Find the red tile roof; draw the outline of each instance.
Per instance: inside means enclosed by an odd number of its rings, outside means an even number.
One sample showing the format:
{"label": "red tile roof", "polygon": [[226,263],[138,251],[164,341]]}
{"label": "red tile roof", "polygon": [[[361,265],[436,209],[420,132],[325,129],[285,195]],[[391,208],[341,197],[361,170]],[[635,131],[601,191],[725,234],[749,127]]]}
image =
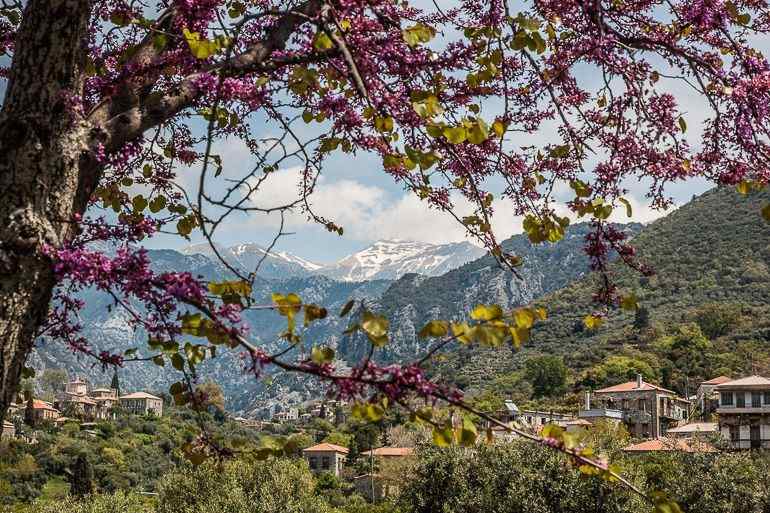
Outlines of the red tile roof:
{"label": "red tile roof", "polygon": [[43,409],[47,410],[58,411],[50,404],[46,402],[40,400],[34,399],[33,402],[33,409]]}
{"label": "red tile roof", "polygon": [[722,375],[711,379],[707,381],[702,382],[703,385],[717,385],[728,382],[732,380],[733,379],[729,377],[724,375]]}
{"label": "red tile roof", "polygon": [[660,439],[647,440],[643,442],[624,447],[623,451],[628,452],[635,452],[639,453],[644,452],[669,451],[675,450],[687,452],[718,452],[713,446],[702,441],[683,439],[659,438]]}
{"label": "red tile roof", "polygon": [[327,443],[323,443],[304,449],[303,452],[337,452],[345,454],[348,454],[349,450],[348,448],[333,444]]}
{"label": "red tile roof", "polygon": [[370,456],[370,455],[386,457],[392,457],[409,456],[414,454],[414,449],[410,447],[383,447],[368,451],[365,451],[361,453],[364,456]]}
{"label": "red tile roof", "polygon": [[630,391],[648,391],[657,390],[673,394],[676,393],[672,391],[643,381],[641,388],[638,388],[636,380],[623,383],[594,391],[597,393],[625,392]]}

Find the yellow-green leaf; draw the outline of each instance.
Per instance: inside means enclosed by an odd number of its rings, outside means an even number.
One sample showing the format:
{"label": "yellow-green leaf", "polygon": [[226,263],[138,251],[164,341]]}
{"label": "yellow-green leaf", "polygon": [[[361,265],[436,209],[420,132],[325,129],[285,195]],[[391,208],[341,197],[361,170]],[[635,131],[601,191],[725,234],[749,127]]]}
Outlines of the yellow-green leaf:
{"label": "yellow-green leaf", "polygon": [[583,319],[583,323],[586,328],[590,330],[598,329],[603,322],[603,318],[592,315],[588,315]]}
{"label": "yellow-green leaf", "polygon": [[470,315],[472,319],[476,320],[487,321],[496,320],[501,318],[503,314],[502,308],[498,305],[487,305],[479,304],[472,310]]}
{"label": "yellow-green leaf", "polygon": [[443,129],[443,134],[447,141],[453,144],[459,144],[465,141],[467,137],[467,132],[464,126],[458,126],[456,127],[447,127]]}
{"label": "yellow-green leaf", "polygon": [[687,129],[687,124],[684,118],[680,116],[678,119],[678,124],[680,129],[682,133],[685,133]]}
{"label": "yellow-green leaf", "polygon": [[447,321],[439,320],[431,320],[419,331],[418,335],[420,338],[433,337],[443,337],[447,335],[449,331],[449,325]]}
{"label": "yellow-green leaf", "polygon": [[513,316],[517,327],[527,329],[531,328],[533,326],[535,319],[535,312],[528,308],[522,308],[514,311]]}
{"label": "yellow-green leaf", "polygon": [[367,335],[372,344],[376,347],[380,347],[384,345],[388,342],[387,334],[389,327],[389,322],[385,317],[366,311],[362,316],[361,328]]}
{"label": "yellow-green leaf", "polygon": [[618,198],[618,201],[623,204],[626,208],[626,213],[629,218],[633,215],[632,207],[629,201],[624,198],[620,197],[622,198]]}
{"label": "yellow-green leaf", "polygon": [[770,223],[770,204],[767,204],[761,211],[762,216],[764,220]]}
{"label": "yellow-green leaf", "polygon": [[621,308],[625,310],[635,310],[639,308],[637,297],[633,294],[629,294],[628,296],[621,298],[620,303]]}
{"label": "yellow-green leaf", "polygon": [[447,447],[451,445],[453,441],[453,432],[451,426],[445,426],[443,427],[434,427],[433,429],[432,436],[434,444],[439,447]]}
{"label": "yellow-green leaf", "polygon": [[327,346],[314,346],[311,351],[311,360],[318,365],[321,365],[333,361],[335,354],[334,350]]}

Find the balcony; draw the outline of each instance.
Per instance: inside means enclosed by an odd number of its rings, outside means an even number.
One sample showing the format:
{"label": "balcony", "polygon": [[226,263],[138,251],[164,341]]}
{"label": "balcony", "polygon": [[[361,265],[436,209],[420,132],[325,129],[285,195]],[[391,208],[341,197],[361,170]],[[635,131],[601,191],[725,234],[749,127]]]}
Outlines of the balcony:
{"label": "balcony", "polygon": [[623,412],[623,421],[627,423],[631,424],[642,423],[640,424],[649,423],[652,421],[652,416],[649,412],[637,410],[628,410]]}
{"label": "balcony", "polygon": [[594,409],[581,410],[577,413],[579,418],[598,420],[604,418],[612,420],[622,421],[624,416],[622,410],[602,408],[592,408]]}
{"label": "balcony", "polygon": [[770,405],[765,405],[758,407],[753,407],[750,405],[740,407],[733,405],[720,405],[717,409],[717,413],[721,415],[724,414],[770,414]]}

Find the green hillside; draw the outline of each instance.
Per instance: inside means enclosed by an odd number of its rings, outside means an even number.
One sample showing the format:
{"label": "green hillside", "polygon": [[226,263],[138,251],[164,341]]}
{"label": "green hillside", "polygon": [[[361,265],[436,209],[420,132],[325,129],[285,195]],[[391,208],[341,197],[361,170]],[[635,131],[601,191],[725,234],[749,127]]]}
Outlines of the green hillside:
{"label": "green hillside", "polygon": [[595,309],[590,298],[596,287],[595,277],[588,276],[538,300],[549,312],[549,319],[536,327],[528,347],[515,353],[510,350],[484,351],[463,349],[449,358],[441,370],[473,388],[492,389],[497,393],[506,392],[506,385],[521,383],[520,372],[528,358],[541,354],[560,356],[570,370],[569,380],[574,390],[584,386],[599,386],[640,372],[668,387],[692,393],[700,380],[719,374],[770,373],[770,227],[761,217],[760,210],[770,196],[766,193],[744,197],[731,190],[713,189],[645,228],[633,241],[641,259],[656,270],[655,276],[646,278],[619,264],[613,265],[613,275],[623,292],[635,292],[642,308],[636,312],[614,311],[601,327],[592,331],[585,329],[581,319]]}

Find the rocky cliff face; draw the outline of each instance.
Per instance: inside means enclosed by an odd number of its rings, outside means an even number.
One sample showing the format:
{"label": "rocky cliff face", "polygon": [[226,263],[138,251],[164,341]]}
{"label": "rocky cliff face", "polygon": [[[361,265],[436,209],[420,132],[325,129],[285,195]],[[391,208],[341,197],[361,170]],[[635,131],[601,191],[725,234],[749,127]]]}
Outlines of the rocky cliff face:
{"label": "rocky cliff face", "polygon": [[[415,335],[427,321],[434,318],[461,319],[478,303],[497,303],[507,307],[528,303],[545,294],[560,288],[587,272],[587,265],[582,249],[586,225],[577,225],[569,229],[566,237],[558,243],[532,247],[524,236],[515,236],[504,243],[506,249],[525,258],[520,279],[499,266],[492,256],[483,256],[437,276],[425,276],[442,269],[433,256],[421,255],[428,268],[422,269],[414,260],[406,264],[402,259],[395,270],[395,256],[378,260],[380,265],[372,276],[394,273],[398,280],[341,281],[317,274],[302,274],[311,270],[308,266],[294,262],[302,270],[298,277],[285,269],[281,272],[282,279],[257,277],[252,294],[257,301],[269,301],[270,293],[298,293],[304,300],[326,306],[331,314],[327,318],[311,325],[303,335],[308,344],[325,344],[334,348],[341,365],[355,363],[368,352],[368,343],[361,338],[342,335],[349,321],[335,315],[350,298],[366,301],[367,308],[384,313],[391,321],[391,343],[374,355],[379,362],[412,359],[425,350],[425,343]],[[252,414],[273,406],[302,401],[322,393],[317,383],[297,376],[274,376],[268,380],[255,380],[254,376],[244,372],[244,361],[237,352],[224,351],[200,367],[201,379],[215,381],[223,387],[230,410]],[[125,311],[111,307],[111,298],[97,291],[89,290],[82,293],[88,306],[83,313],[84,335],[95,348],[119,352],[133,346],[145,351],[147,335],[131,330]],[[185,253],[169,250],[151,250],[149,255],[156,270],[188,270],[209,280],[233,279],[225,266],[200,251],[189,249]],[[33,367],[63,367],[88,377],[95,384],[107,383],[112,375],[83,357],[78,358],[59,344],[40,340],[31,361]],[[128,365],[120,374],[125,389],[139,389],[160,392],[179,379],[175,371],[145,363]],[[249,322],[253,340],[272,352],[284,347],[279,335],[285,328],[285,319],[270,311],[249,311],[245,315]],[[250,250],[256,259],[257,250],[234,247],[222,252],[239,259],[231,262],[241,265]],[[630,225],[626,228],[633,233],[639,230],[639,225]],[[406,269],[426,272],[400,275]],[[390,244],[396,255],[407,254]],[[473,248],[463,258],[478,252]],[[446,258],[441,265],[448,265]]]}

